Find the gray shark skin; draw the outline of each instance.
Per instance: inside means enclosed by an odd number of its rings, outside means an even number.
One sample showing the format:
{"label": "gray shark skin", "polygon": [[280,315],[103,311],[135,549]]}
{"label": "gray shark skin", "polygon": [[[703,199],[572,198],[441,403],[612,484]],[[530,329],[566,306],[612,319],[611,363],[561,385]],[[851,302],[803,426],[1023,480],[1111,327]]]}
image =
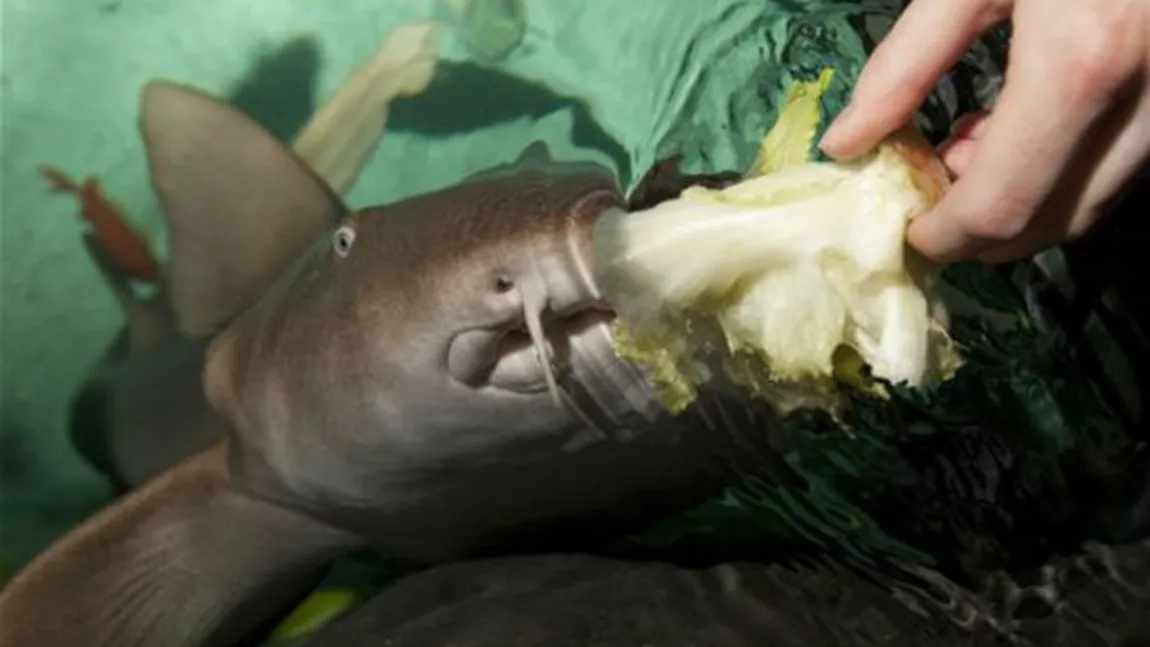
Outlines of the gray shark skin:
{"label": "gray shark skin", "polygon": [[[517,163],[448,188],[381,206],[350,211],[290,152],[243,114],[203,93],[171,83],[153,81],[144,89],[141,122],[154,185],[163,203],[172,239],[166,290],[179,337],[206,342],[201,392],[223,428],[219,440],[133,489],[50,546],[0,590],[0,647],[230,645],[291,605],[333,559],[360,548],[428,564],[550,546],[561,550],[636,529],[716,494],[737,470],[764,469],[775,457],[739,430],[771,428],[772,415],[717,392],[686,416],[668,417],[639,370],[613,354],[607,311],[592,280],[591,227],[600,214],[623,205],[611,175],[585,165],[540,164],[537,146]],[[161,439],[185,412],[158,408],[152,433]]]}
{"label": "gray shark skin", "polygon": [[1150,639],[1150,541],[1116,546],[1089,545],[1082,554],[1052,561],[1039,582],[1025,587],[1002,575],[977,594],[965,591],[936,573],[918,569],[895,576],[858,572],[825,560],[769,564],[730,562],[704,568],[686,568],[662,562],[623,561],[577,554],[518,556],[460,562],[434,568],[400,580],[311,636],[282,647],[497,647],[632,647],[639,644],[666,647],[804,647],[810,645],[842,647],[971,647],[993,645],[1025,647],[1137,647]]}
{"label": "gray shark skin", "polygon": [[[209,337],[187,338],[176,329],[176,318],[163,285],[153,294],[142,298],[134,292],[129,279],[119,271],[92,233],[84,235],[83,242],[88,255],[119,304],[125,322],[94,369],[73,394],[69,412],[69,433],[73,446],[89,464],[105,475],[120,492],[136,487],[223,437],[225,424],[206,403],[200,380]],[[154,430],[162,424],[163,434]]]}
{"label": "gray shark skin", "polygon": [[[137,351],[129,351],[120,345],[113,346],[72,398],[70,433],[73,445],[86,461],[107,477],[119,493],[140,486],[172,466],[218,441],[226,431],[223,420],[209,407],[202,390],[200,380],[209,340],[175,338],[155,347]],[[161,433],[155,432],[160,423],[165,427]],[[122,339],[126,329],[116,339]]]}
{"label": "gray shark skin", "polygon": [[[174,261],[183,270],[174,277],[169,277],[152,296],[138,297],[127,279],[90,234],[84,237],[85,250],[120,305],[125,322],[96,367],[74,393],[70,410],[70,436],[73,445],[89,464],[105,475],[120,494],[140,485],[224,436],[227,424],[206,402],[200,383],[210,335],[189,337],[177,330],[177,318],[195,320],[197,312],[174,312],[167,287],[174,281],[206,283],[209,292],[219,285],[212,263],[229,263],[233,260],[204,245],[186,244],[187,239],[213,241],[221,225],[216,220],[200,217],[199,212],[165,211],[165,222],[173,232]],[[645,209],[677,196],[684,188],[697,184],[718,188],[735,182],[742,174],[731,172],[712,175],[680,175],[677,170],[678,156],[660,162],[641,180],[628,197],[627,210]],[[547,167],[553,163],[545,146],[538,141],[527,148],[515,162],[475,174],[472,179],[506,176],[525,166]],[[269,236],[277,224],[266,214],[256,214],[264,217]],[[322,223],[315,223],[315,235],[323,231]],[[153,430],[162,423],[165,432],[158,434]]]}

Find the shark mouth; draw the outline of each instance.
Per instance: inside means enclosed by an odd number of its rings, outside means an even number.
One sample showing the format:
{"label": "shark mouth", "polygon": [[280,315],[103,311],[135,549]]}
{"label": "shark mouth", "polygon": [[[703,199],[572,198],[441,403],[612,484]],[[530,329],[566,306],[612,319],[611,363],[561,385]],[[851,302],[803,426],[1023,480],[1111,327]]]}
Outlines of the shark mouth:
{"label": "shark mouth", "polygon": [[[588,252],[577,228],[573,227],[567,231],[565,255],[532,255],[530,279],[522,282],[518,287],[523,327],[533,349],[546,388],[555,404],[561,407],[565,402],[556,373],[562,358],[557,355],[557,350],[569,354],[571,339],[589,324],[615,317],[614,313],[602,300],[589,263]],[[558,328],[559,335],[548,335],[554,328]],[[558,257],[563,259],[559,264],[553,261]]]}
{"label": "shark mouth", "polygon": [[583,377],[575,375],[571,366],[574,355],[586,358],[592,356],[596,365],[616,362],[610,334],[603,325],[615,318],[615,311],[601,296],[591,268],[593,255],[585,222],[570,221],[562,242],[553,241],[536,249],[528,249],[520,273],[496,279],[498,289],[506,295],[513,310],[512,319],[497,327],[464,331],[452,343],[448,359],[450,374],[463,383],[523,395],[538,395],[546,392],[553,403],[560,408],[576,408],[569,392]]}
{"label": "shark mouth", "polygon": [[604,354],[611,350],[609,338],[601,333],[588,335],[588,331],[613,318],[615,313],[593,300],[583,298],[557,304],[539,279],[520,282],[515,288],[515,317],[501,326],[472,328],[459,332],[450,343],[446,360],[448,372],[456,380],[473,388],[486,388],[523,395],[548,394],[556,406],[570,405],[565,391],[574,346],[584,350],[592,338]]}
{"label": "shark mouth", "polygon": [[559,316],[549,311],[539,302],[526,297],[520,324],[502,335],[496,351],[497,360],[495,368],[489,377],[491,383],[506,389],[526,393],[541,393],[546,391],[558,406],[565,402],[564,391],[561,386],[571,360],[572,344],[590,327],[603,322],[608,322],[615,316],[612,310],[592,305]]}

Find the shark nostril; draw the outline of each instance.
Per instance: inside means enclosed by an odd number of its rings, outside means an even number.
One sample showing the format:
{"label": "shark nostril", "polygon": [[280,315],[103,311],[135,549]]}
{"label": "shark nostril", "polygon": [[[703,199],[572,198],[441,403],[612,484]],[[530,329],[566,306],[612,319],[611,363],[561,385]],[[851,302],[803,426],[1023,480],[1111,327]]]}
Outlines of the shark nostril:
{"label": "shark nostril", "polygon": [[514,283],[512,279],[504,275],[500,275],[495,280],[495,287],[496,291],[503,293],[510,291],[514,288]]}

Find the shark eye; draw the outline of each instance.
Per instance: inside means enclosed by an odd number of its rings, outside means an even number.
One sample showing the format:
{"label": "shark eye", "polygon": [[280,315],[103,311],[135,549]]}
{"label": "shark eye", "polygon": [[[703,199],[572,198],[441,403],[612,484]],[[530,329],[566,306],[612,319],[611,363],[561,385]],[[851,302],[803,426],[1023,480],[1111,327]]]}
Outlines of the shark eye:
{"label": "shark eye", "polygon": [[355,230],[349,226],[344,225],[335,230],[331,237],[331,242],[333,250],[341,257],[346,257],[349,253],[355,240]]}

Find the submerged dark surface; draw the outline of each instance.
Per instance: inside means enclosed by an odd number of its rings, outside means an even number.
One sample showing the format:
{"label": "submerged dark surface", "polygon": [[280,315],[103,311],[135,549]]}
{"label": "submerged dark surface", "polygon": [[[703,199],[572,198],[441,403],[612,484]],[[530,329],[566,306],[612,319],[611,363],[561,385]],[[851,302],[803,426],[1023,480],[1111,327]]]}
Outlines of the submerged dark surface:
{"label": "submerged dark surface", "polygon": [[1092,545],[1085,554],[1053,563],[1045,582],[1025,588],[1002,576],[979,595],[968,594],[935,573],[922,572],[925,580],[904,572],[900,578],[873,574],[869,577],[826,560],[769,565],[738,561],[695,570],[657,562],[625,562],[580,555],[529,556],[455,563],[399,580],[349,615],[297,646],[302,647],[436,646],[471,647],[543,646],[554,647],[631,647],[638,644],[666,647],[804,647],[808,646],[879,647],[1030,645],[1037,647],[1133,647],[1150,641],[1150,625],[1144,621],[1150,610],[1150,542],[1108,548]]}

